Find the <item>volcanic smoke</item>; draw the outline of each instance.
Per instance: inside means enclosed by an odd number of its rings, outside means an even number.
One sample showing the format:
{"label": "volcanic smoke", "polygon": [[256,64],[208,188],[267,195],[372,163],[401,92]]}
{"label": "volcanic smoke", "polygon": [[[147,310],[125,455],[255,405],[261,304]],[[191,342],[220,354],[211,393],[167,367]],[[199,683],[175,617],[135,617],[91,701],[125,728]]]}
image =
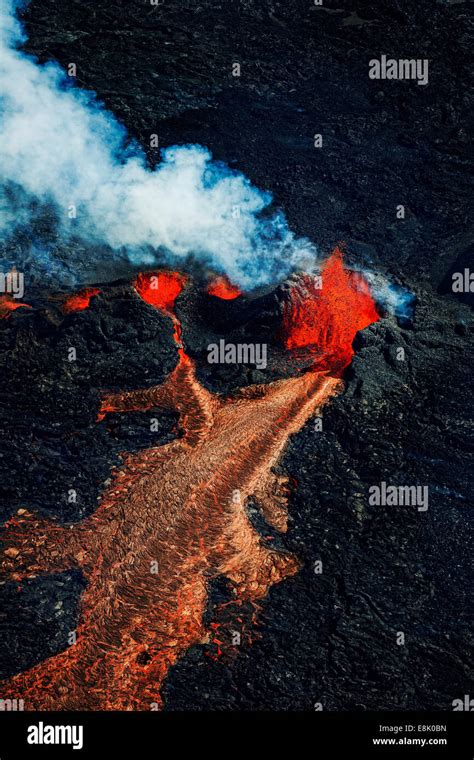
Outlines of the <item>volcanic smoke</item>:
{"label": "volcanic smoke", "polygon": [[[79,280],[85,268],[73,259],[78,237],[88,248],[88,268],[98,282],[105,258],[128,258],[134,267],[167,262],[182,271],[191,257],[217,273],[226,274],[232,283],[247,290],[285,278],[292,270],[312,268],[316,260],[316,248],[308,239],[295,237],[281,211],[268,212],[273,196],[254,187],[245,176],[212,159],[210,152],[200,145],[171,146],[161,151],[161,162],[154,168],[149,167],[142,147],[128,137],[125,129],[92,94],[73,86],[74,77],[67,77],[55,63],[41,64],[18,48],[26,38],[14,13],[17,3],[12,0],[0,0],[0,232],[6,239],[25,226],[36,231],[35,262],[67,279],[72,271]],[[47,253],[51,248],[34,226],[35,214],[44,215],[46,208],[56,224],[59,239],[64,242],[60,254]]]}
{"label": "volcanic smoke", "polygon": [[350,343],[358,329],[378,319],[366,285],[344,270],[339,251],[326,263],[324,291],[313,293],[308,283],[294,285],[285,317],[286,343],[289,348],[305,346],[315,353],[315,368],[297,377],[248,387],[227,398],[211,394],[197,380],[193,361],[186,355],[180,341],[180,325],[173,311],[175,298],[186,283],[179,273],[165,272],[140,276],[135,283],[136,293],[172,318],[179,359],[176,367],[162,385],[136,391],[104,394],[98,419],[112,413],[145,410],[159,406],[179,411],[183,436],[166,445],[126,455],[122,466],[117,468],[96,512],[83,522],[69,527],[42,520],[23,509],[7,523],[2,568],[3,576],[16,581],[41,573],[59,572],[72,567],[80,567],[88,582],[81,600],[77,640],[69,649],[10,679],[1,689],[2,698],[23,698],[26,710],[147,710],[161,704],[160,689],[170,667],[194,644],[208,642],[213,633],[202,624],[210,580],[224,575],[232,585],[235,604],[264,598],[271,586],[296,573],[301,563],[293,554],[268,548],[248,519],[245,506],[250,496],[256,499],[267,522],[283,533],[287,528],[287,480],[273,473],[290,437],[342,387],[342,381],[332,375],[331,360],[339,376],[342,362],[350,359]]}

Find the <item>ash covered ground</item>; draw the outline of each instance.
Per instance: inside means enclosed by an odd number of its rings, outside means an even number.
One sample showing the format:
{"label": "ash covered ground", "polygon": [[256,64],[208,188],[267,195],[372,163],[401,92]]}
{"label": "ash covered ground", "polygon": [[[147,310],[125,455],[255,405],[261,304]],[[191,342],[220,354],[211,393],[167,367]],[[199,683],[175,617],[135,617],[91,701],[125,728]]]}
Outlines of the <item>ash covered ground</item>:
{"label": "ash covered ground", "polygon": [[[353,263],[380,272],[417,295],[414,317],[401,323],[389,315],[356,337],[356,356],[346,375],[346,390],[324,410],[322,432],[310,422],[291,442],[280,468],[295,480],[290,501],[290,524],[282,544],[305,562],[300,574],[272,588],[262,607],[253,644],[244,641],[236,656],[215,659],[213,646],[194,646],[170,672],[163,693],[166,710],[311,709],[319,701],[327,710],[402,709],[447,709],[472,688],[470,608],[472,521],[470,401],[472,397],[472,294],[453,295],[450,274],[473,264],[469,230],[466,63],[470,11],[466,3],[329,2],[319,9],[308,2],[251,2],[146,4],[34,0],[24,14],[29,40],[26,48],[43,60],[76,61],[79,85],[94,90],[146,149],[150,133],[158,133],[162,145],[198,142],[275,196],[275,205],[284,209],[294,230],[314,240],[326,253],[342,238]],[[24,295],[36,310],[19,309],[0,323],[1,402],[0,497],[5,518],[23,507],[63,521],[77,521],[92,512],[121,450],[136,450],[176,436],[176,415],[156,411],[161,431],[150,433],[150,413],[119,415],[96,424],[100,391],[133,389],[161,382],[177,361],[170,320],[139,299],[125,282],[134,276],[122,265],[103,264],[93,277],[102,291],[85,311],[64,317],[49,284]],[[176,303],[187,351],[196,359],[200,379],[215,393],[296,372],[278,341],[282,295],[281,288],[250,301],[216,302],[196,286],[184,291]],[[64,649],[75,625],[83,578],[72,572],[2,586],[2,676],[18,672]],[[221,337],[233,342],[269,342],[269,366],[266,371],[206,364],[206,345]],[[382,54],[430,59],[430,85],[368,79],[367,61]],[[381,483],[429,485],[429,508],[368,506],[369,487]],[[218,606],[229,594],[224,585],[214,584],[207,619],[219,622]],[[324,134],[324,149],[313,148],[314,133]],[[232,62],[241,62],[242,77],[231,77]],[[406,219],[396,220],[396,204],[406,205]],[[78,362],[67,362],[67,349],[76,346]],[[77,256],[87,270],[87,251],[78,248]],[[71,487],[79,493],[76,504],[67,502]],[[405,348],[406,361],[396,360],[397,347]],[[323,561],[323,574],[314,574],[315,561]],[[405,646],[397,646],[397,632],[405,633]],[[159,158],[149,149],[150,163]]]}

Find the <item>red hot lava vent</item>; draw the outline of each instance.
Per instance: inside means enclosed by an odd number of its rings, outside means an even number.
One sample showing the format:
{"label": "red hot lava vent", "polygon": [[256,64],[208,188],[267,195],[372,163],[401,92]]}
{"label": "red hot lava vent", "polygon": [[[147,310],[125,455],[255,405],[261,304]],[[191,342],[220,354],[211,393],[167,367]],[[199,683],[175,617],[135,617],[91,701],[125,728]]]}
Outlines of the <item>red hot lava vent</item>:
{"label": "red hot lava vent", "polygon": [[19,308],[32,308],[30,305],[16,300],[9,294],[4,295],[0,296],[0,318],[7,319],[11,314],[15,310]]}
{"label": "red hot lava vent", "polygon": [[233,300],[237,298],[242,294],[239,288],[231,283],[228,278],[224,276],[221,276],[214,279],[209,285],[207,290],[208,294],[224,300]]}
{"label": "red hot lava vent", "polygon": [[186,278],[178,272],[168,271],[151,273],[143,273],[139,274],[134,284],[135,289],[143,300],[155,307],[171,313],[173,311],[176,298],[182,291],[186,281]]}
{"label": "red hot lava vent", "polygon": [[303,274],[292,288],[289,301],[284,309],[284,342],[287,349],[306,349],[311,350],[315,358],[314,368],[331,371],[335,375],[351,363],[353,355],[352,343],[358,331],[379,320],[378,314],[366,280],[361,274],[345,269],[341,250],[338,247],[322,266],[320,277]]}

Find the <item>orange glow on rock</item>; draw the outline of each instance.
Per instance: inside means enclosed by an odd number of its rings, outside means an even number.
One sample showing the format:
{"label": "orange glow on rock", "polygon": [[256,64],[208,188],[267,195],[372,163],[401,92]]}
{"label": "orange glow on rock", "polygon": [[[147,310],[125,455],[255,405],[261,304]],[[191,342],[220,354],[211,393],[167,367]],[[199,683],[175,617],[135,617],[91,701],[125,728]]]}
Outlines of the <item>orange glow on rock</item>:
{"label": "orange glow on rock", "polygon": [[186,277],[178,272],[168,271],[150,273],[140,273],[137,277],[134,283],[135,289],[142,299],[154,307],[159,308],[168,312],[172,312],[177,297],[183,289],[186,281]]}
{"label": "orange glow on rock", "polygon": [[219,298],[223,300],[233,300],[237,298],[241,295],[241,291],[237,286],[232,284],[226,276],[221,276],[215,278],[209,285],[207,290],[208,294]]}
{"label": "orange glow on rock", "polygon": [[285,347],[289,349],[308,349],[314,354],[315,360],[314,367],[320,370],[327,369],[335,374],[351,363],[353,355],[352,343],[357,332],[380,319],[367,282],[361,274],[345,269],[341,250],[338,247],[322,266],[320,283],[313,275],[301,274],[298,283],[292,287],[289,302],[285,305],[283,325]]}
{"label": "orange glow on rock", "polygon": [[11,295],[8,294],[0,296],[0,320],[1,318],[5,319],[9,317],[13,311],[17,309],[22,307],[32,309],[31,305],[15,300]]}
{"label": "orange glow on rock", "polygon": [[100,290],[96,288],[85,288],[71,295],[63,302],[62,307],[63,312],[67,314],[82,311],[89,307],[91,298],[99,294]]}

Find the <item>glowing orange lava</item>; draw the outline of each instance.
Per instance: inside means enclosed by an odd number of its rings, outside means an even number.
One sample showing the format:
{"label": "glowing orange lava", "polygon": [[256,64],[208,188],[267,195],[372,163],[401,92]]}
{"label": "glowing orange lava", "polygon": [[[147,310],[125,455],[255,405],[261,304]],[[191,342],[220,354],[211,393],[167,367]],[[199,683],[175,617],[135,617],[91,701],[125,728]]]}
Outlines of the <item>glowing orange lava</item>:
{"label": "glowing orange lava", "polygon": [[207,291],[209,294],[224,300],[232,300],[237,298],[242,294],[239,288],[231,283],[228,278],[224,276],[220,276],[215,278],[209,285]]}
{"label": "glowing orange lava", "polygon": [[[170,443],[124,456],[123,465],[116,469],[95,513],[79,524],[66,527],[40,519],[22,509],[6,526],[2,568],[3,576],[16,581],[38,573],[59,572],[75,566],[81,568],[88,582],[81,598],[77,640],[65,651],[6,681],[0,689],[0,698],[22,698],[26,710],[149,710],[161,705],[160,688],[170,668],[193,644],[212,643],[220,656],[222,640],[220,624],[203,625],[209,581],[223,575],[230,581],[236,603],[262,599],[272,585],[298,572],[300,561],[292,554],[270,548],[249,521],[245,504],[254,497],[267,523],[283,533],[287,528],[287,480],[274,472],[289,439],[342,387],[342,381],[314,369],[289,379],[244,388],[229,399],[212,394],[197,380],[193,361],[183,351],[178,320],[170,309],[184,282],[161,272],[161,285],[150,294],[148,275],[138,277],[136,287],[141,296],[170,313],[179,351],[179,363],[162,385],[135,391],[105,394],[100,414],[146,410],[159,406],[179,411],[183,435]],[[303,278],[285,315],[288,347],[312,345],[320,357],[319,338],[325,349],[346,360],[355,331],[376,314],[370,311],[367,291],[343,269],[339,253],[325,266],[325,294],[312,295],[309,283]],[[339,314],[337,309],[350,307],[362,313]],[[331,291],[335,286],[342,288],[342,297]]]}
{"label": "glowing orange lava", "polygon": [[100,290],[96,288],[85,288],[66,298],[61,307],[63,312],[67,314],[82,311],[89,307],[91,298],[99,294]]}
{"label": "glowing orange lava", "polygon": [[162,271],[153,273],[143,273],[139,274],[134,284],[136,290],[142,299],[153,306],[172,313],[177,296],[182,292],[186,278],[178,272],[168,271]]}
{"label": "glowing orange lava", "polygon": [[10,294],[6,294],[1,296],[0,297],[0,320],[1,318],[5,319],[9,317],[13,311],[19,308],[27,308],[32,309],[31,305],[15,300]]}
{"label": "glowing orange lava", "polygon": [[289,301],[284,311],[284,342],[287,349],[309,348],[315,357],[314,368],[321,370],[330,370],[333,375],[339,372],[351,362],[353,355],[352,343],[358,331],[379,320],[378,314],[366,280],[361,274],[345,269],[343,263],[343,253],[338,247],[322,266],[320,280],[308,274],[300,275],[298,283],[292,287]]}

